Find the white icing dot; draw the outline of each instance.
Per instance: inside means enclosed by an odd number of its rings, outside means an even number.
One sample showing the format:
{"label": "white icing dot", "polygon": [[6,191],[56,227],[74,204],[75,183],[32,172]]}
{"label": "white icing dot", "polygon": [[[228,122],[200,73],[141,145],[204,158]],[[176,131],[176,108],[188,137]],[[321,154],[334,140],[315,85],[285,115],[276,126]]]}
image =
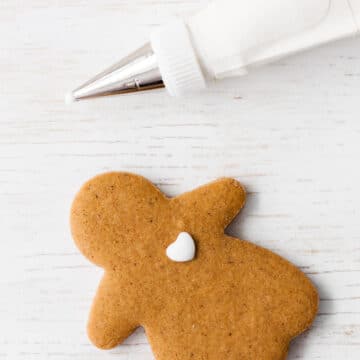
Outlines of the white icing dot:
{"label": "white icing dot", "polygon": [[186,232],[181,232],[178,236],[175,242],[174,242],[167,247],[166,252],[167,257],[176,262],[186,262],[190,261],[194,259],[196,250],[194,241],[190,234]]}
{"label": "white icing dot", "polygon": [[66,104],[70,104],[76,101],[75,100],[75,99],[72,93],[70,92],[71,93],[67,93],[65,97],[65,102]]}

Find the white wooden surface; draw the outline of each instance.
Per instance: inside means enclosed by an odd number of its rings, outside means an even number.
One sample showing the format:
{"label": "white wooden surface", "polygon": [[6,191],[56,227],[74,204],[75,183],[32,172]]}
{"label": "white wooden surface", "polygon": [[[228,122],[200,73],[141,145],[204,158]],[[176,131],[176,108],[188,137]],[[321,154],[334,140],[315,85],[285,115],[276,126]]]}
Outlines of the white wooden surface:
{"label": "white wooden surface", "polygon": [[360,142],[360,40],[354,39],[335,44],[277,63],[241,79],[222,83],[200,97],[184,99],[172,99],[162,92],[100,100],[65,106],[63,102],[64,93],[145,41],[150,30],[174,14],[186,14],[199,8],[207,0],[0,0],[0,288],[0,359],[153,360],[144,332],[140,330],[122,346],[108,352],[99,351],[90,345],[85,332],[85,325],[91,301],[102,272],[90,264],[78,253],[69,234],[68,215],[73,196],[83,182],[97,173],[112,170],[127,170],[145,175],[172,196],[220,176],[234,176],[245,184],[249,193],[247,207],[230,229],[231,233],[271,249],[294,262],[307,273],[319,288],[321,299],[320,313],[312,330],[294,342],[288,359],[360,359],[360,177],[359,164]]}

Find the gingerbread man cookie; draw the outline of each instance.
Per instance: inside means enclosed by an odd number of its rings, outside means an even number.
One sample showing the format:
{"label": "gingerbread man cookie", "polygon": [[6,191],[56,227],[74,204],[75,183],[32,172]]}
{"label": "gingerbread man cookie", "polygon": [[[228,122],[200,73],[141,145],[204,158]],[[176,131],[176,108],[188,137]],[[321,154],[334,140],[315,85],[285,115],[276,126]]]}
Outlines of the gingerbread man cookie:
{"label": "gingerbread man cookie", "polygon": [[87,258],[104,269],[105,273],[94,300],[88,325],[88,334],[93,343],[100,348],[109,349],[121,343],[139,326],[143,326],[157,360],[278,360],[285,359],[290,341],[310,326],[317,312],[318,296],[314,287],[303,273],[287,261],[269,251],[248,242],[225,235],[224,230],[245,204],[245,190],[236,180],[224,178],[174,198],[168,198],[143,177],[127,173],[109,173],[96,177],[85,184],[74,200],[71,213],[72,234],[78,247]]}

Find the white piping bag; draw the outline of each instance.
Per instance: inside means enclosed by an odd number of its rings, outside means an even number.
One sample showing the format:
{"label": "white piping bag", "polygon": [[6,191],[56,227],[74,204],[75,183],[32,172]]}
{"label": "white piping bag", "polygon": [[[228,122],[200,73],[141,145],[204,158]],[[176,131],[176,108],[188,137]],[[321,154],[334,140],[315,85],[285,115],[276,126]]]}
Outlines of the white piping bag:
{"label": "white piping bag", "polygon": [[360,0],[213,0],[202,11],[187,19],[177,19],[159,28],[151,34],[151,41],[135,52],[69,94],[68,100],[77,100],[100,96],[133,92],[165,87],[172,96],[180,96],[204,89],[207,83],[225,78],[244,75],[258,66],[272,62],[298,52],[319,46],[330,42],[360,34]]}

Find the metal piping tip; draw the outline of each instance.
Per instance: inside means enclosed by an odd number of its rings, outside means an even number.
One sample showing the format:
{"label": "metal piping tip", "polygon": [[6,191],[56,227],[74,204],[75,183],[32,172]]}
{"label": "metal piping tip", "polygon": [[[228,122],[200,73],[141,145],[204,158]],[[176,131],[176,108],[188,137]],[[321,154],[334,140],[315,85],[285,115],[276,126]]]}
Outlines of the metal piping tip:
{"label": "metal piping tip", "polygon": [[84,99],[117,94],[122,94],[154,89],[163,88],[164,84],[162,78],[158,65],[156,57],[149,43],[148,43],[122,60],[96,76],[72,92],[66,95],[66,104]]}

